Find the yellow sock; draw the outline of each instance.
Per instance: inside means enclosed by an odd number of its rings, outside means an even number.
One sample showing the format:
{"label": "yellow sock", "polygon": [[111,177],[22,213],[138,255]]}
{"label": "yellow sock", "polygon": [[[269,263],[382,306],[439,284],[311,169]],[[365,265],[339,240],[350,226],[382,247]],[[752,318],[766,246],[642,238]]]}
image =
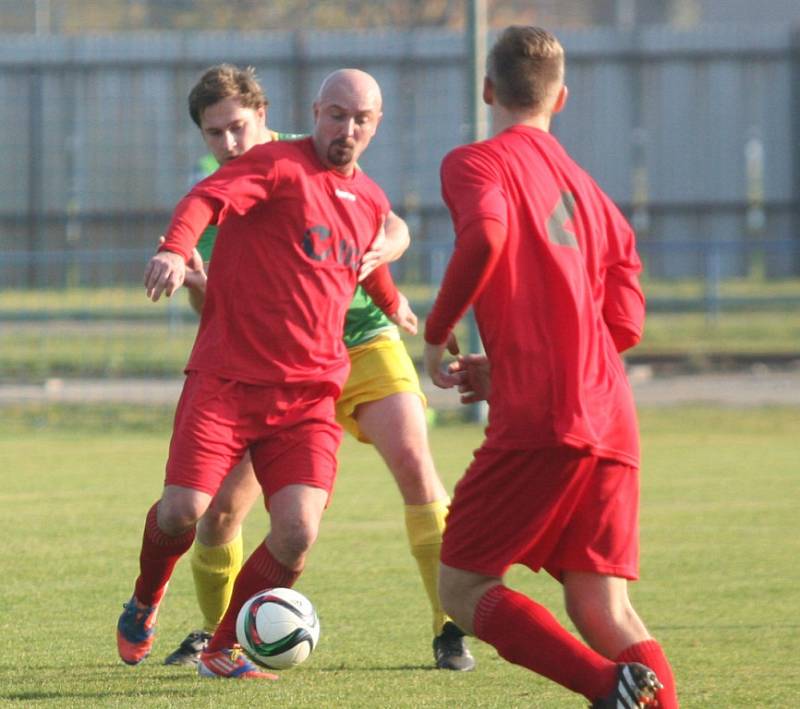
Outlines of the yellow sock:
{"label": "yellow sock", "polygon": [[440,602],[438,592],[439,565],[442,537],[450,499],[445,498],[423,505],[405,505],[406,528],[411,552],[414,557],[433,612],[433,635],[438,635],[447,619]]}
{"label": "yellow sock", "polygon": [[243,544],[241,532],[227,544],[216,546],[207,546],[195,540],[191,563],[197,598],[203,617],[204,631],[211,633],[215,631],[229,603],[234,583],[243,561]]}

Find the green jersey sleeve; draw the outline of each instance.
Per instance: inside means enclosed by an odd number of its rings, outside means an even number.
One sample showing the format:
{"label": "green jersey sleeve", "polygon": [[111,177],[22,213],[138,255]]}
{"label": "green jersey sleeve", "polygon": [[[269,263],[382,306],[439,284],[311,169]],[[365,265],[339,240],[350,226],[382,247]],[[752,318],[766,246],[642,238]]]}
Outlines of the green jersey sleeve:
{"label": "green jersey sleeve", "polygon": [[[197,248],[204,262],[210,261],[212,251],[217,234],[217,226],[213,225],[209,225],[201,235],[197,245]],[[218,169],[219,165],[218,161],[210,154],[204,156],[198,160],[195,169],[193,182],[195,183],[209,176]]]}

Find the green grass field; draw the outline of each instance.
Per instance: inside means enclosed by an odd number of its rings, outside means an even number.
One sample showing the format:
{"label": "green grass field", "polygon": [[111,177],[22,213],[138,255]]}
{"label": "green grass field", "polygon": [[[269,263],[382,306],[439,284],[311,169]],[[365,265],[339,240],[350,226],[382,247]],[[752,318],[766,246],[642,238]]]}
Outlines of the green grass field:
{"label": "green grass field", "polygon": [[[40,381],[48,377],[172,376],[183,368],[195,337],[197,318],[189,307],[183,291],[167,302],[148,303],[141,288],[121,287],[117,288],[22,291],[0,290],[0,381]],[[632,355],[638,357],[680,356],[701,366],[708,356],[800,356],[800,280],[757,281],[744,279],[723,283],[722,296],[752,300],[753,306],[723,309],[713,320],[702,312],[652,312],[648,316],[644,338]],[[684,282],[645,282],[646,294],[653,299],[696,300],[702,303],[702,284],[698,281]],[[404,286],[413,302],[426,303],[434,294],[431,286]],[[407,338],[408,348],[415,360],[421,358],[422,338]],[[458,332],[462,345],[467,346],[467,328],[462,324]]]}
{"label": "green grass field", "polygon": [[[0,663],[0,706],[17,707],[446,707],[585,707],[585,700],[499,659],[493,649],[473,640],[478,670],[464,675],[432,671],[427,604],[406,547],[399,494],[371,448],[346,440],[335,498],[298,589],[314,600],[322,621],[321,643],[310,660],[272,684],[204,681],[188,670],[163,667],[161,660],[198,622],[186,559],[179,564],[164,604],[154,655],[140,667],[125,667],[116,656],[113,626],[134,582],[143,515],[159,493],[172,411],[130,408],[41,408],[29,406],[1,410],[0,427],[3,473],[0,560],[0,628],[5,646]],[[642,580],[631,590],[637,607],[667,651],[676,671],[683,708],[795,707],[800,696],[800,620],[800,536],[798,532],[797,436],[800,410],[787,408],[740,410],[688,407],[641,411],[644,458],[642,505]],[[477,427],[450,424],[433,429],[432,446],[442,475],[451,488],[482,436]],[[562,620],[559,586],[549,578],[514,569],[508,581],[556,610]],[[257,509],[248,521],[245,545],[254,547],[267,527],[264,513]]]}

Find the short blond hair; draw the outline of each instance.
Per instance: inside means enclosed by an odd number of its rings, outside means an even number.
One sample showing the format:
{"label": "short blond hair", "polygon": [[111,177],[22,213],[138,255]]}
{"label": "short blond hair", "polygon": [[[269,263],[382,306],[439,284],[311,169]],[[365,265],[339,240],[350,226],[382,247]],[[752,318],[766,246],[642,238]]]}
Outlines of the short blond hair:
{"label": "short blond hair", "polygon": [[502,106],[511,109],[525,109],[538,110],[544,107],[554,85],[562,83],[564,78],[565,57],[563,47],[554,35],[542,28],[530,26],[509,26],[499,37],[490,51],[487,61],[487,75],[493,84],[496,98]]}
{"label": "short blond hair", "polygon": [[241,68],[231,64],[224,63],[213,66],[206,70],[200,79],[190,92],[188,100],[190,116],[197,126],[201,128],[201,120],[204,110],[222,100],[231,97],[237,98],[244,108],[258,109],[270,105],[259,82],[254,67]]}

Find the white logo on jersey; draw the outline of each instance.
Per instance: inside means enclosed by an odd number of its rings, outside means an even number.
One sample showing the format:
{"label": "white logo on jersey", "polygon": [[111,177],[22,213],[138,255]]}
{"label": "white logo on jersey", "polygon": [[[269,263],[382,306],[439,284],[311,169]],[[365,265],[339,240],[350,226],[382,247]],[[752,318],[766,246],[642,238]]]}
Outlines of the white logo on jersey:
{"label": "white logo on jersey", "polygon": [[352,193],[338,188],[334,190],[336,195],[337,196],[342,199],[354,202],[356,201],[356,196]]}

